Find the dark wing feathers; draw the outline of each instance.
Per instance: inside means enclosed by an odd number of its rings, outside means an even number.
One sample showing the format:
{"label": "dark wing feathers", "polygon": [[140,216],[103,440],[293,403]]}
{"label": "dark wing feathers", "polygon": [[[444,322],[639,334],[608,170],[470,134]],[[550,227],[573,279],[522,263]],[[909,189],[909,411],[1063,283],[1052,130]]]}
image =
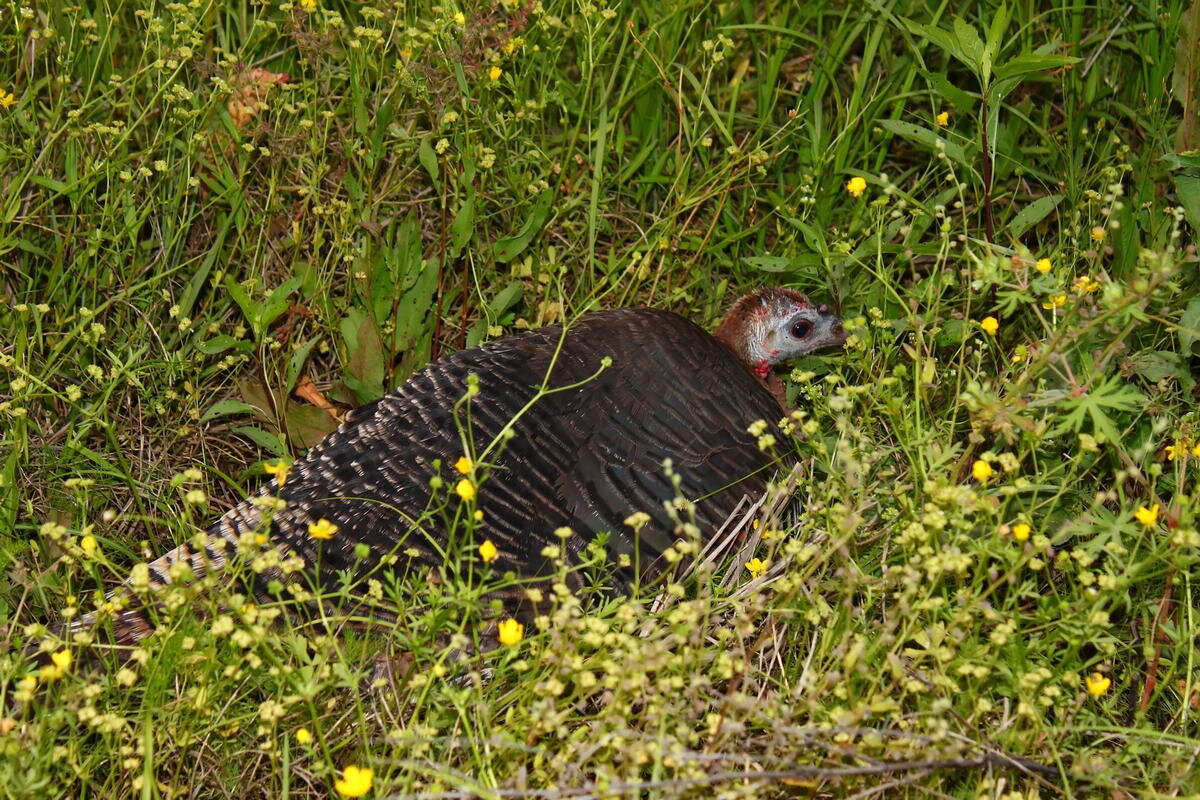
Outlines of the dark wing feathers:
{"label": "dark wing feathers", "polygon": [[[572,385],[594,375],[607,355],[613,364],[582,387],[546,395],[520,419],[476,502],[485,515],[475,538],[492,540],[501,552],[500,568],[534,576],[546,568],[541,552],[562,525],[581,535],[567,544],[572,553],[601,531],[610,531],[612,552],[636,555],[631,531],[622,521],[637,510],[653,518],[641,532],[637,562],[646,568],[678,536],[663,504],[675,495],[661,465],[669,456],[682,477],[681,492],[688,499],[705,498],[696,508],[696,520],[706,537],[719,527],[744,495],[754,496],[764,489],[770,462],[745,429],[756,419],[774,420],[781,413],[777,400],[722,344],[694,324],[670,312],[647,309],[622,309],[584,314],[560,344],[561,328],[553,327],[507,337],[435,361],[394,392],[351,413],[343,425],[296,462],[278,494],[288,505],[272,517],[271,536],[280,549],[301,554],[325,576],[346,568],[375,568],[386,553],[398,554],[397,569],[410,562],[404,550],[415,547],[420,563],[437,564],[445,547],[445,520],[425,513],[432,503],[430,484],[437,460],[448,492],[459,477],[452,466],[464,452],[453,409],[466,392],[468,374],[478,374],[481,392],[470,404],[470,430],[477,449],[488,444],[533,396],[550,370],[549,387]],[[226,514],[211,531],[228,542],[260,524],[261,514],[250,500]],[[308,534],[308,525],[324,517],[340,527],[334,538],[317,542]],[[181,548],[152,565],[156,582],[179,558],[203,559]],[[359,542],[370,547],[371,558],[358,563],[353,552]]]}

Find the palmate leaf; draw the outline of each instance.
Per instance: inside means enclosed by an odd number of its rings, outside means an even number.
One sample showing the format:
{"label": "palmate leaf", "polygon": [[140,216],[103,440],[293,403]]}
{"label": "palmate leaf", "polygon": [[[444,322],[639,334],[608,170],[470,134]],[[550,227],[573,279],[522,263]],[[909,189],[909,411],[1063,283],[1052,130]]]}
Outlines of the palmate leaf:
{"label": "palmate leaf", "polygon": [[1145,404],[1147,398],[1118,376],[1112,376],[1094,386],[1091,390],[1079,394],[1067,393],[1056,404],[1066,413],[1059,425],[1053,430],[1051,435],[1060,435],[1066,432],[1080,433],[1086,422],[1090,418],[1094,432],[1103,435],[1107,441],[1118,441],[1121,437],[1117,424],[1112,415],[1137,411]]}

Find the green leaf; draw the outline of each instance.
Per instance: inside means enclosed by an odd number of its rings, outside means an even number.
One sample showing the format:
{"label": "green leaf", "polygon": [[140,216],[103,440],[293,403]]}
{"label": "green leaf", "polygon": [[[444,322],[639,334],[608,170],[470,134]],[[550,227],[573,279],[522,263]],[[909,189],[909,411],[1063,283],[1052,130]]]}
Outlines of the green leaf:
{"label": "green leaf", "polygon": [[470,240],[474,232],[474,201],[473,197],[468,197],[456,214],[450,226],[451,236],[451,257],[457,257]]}
{"label": "green leaf", "polygon": [[251,352],[254,348],[254,344],[248,340],[238,339],[228,335],[218,335],[208,340],[196,343],[195,346],[198,351],[207,355],[215,355],[231,349],[246,353]]}
{"label": "green leaf", "polygon": [[261,331],[266,332],[274,321],[287,310],[290,305],[290,296],[301,284],[303,279],[299,277],[293,277],[280,284],[263,303],[258,312],[258,325]]}
{"label": "green leaf", "polygon": [[1107,441],[1119,441],[1121,436],[1117,421],[1112,414],[1135,412],[1146,403],[1144,396],[1130,385],[1120,376],[1111,376],[1095,385],[1090,390],[1079,394],[1073,392],[1064,394],[1058,402],[1059,407],[1066,413],[1059,425],[1053,430],[1052,435],[1060,435],[1066,432],[1080,433],[1086,422],[1090,420],[1094,431],[1104,436]]}
{"label": "green leaf", "polygon": [[928,79],[934,90],[944,99],[949,102],[954,109],[961,113],[967,113],[971,111],[977,102],[977,97],[951,84],[949,80],[944,73],[932,73],[928,75]]}
{"label": "green leaf", "polygon": [[1082,59],[1067,56],[1026,54],[1014,58],[995,68],[995,76],[998,80],[1061,67],[1067,65],[1078,63]]}
{"label": "green leaf", "polygon": [[990,64],[985,66],[984,62],[985,48],[984,44],[975,28],[959,17],[955,17],[953,21],[954,34],[959,44],[959,48],[966,58],[967,65],[977,72],[986,83],[987,74],[990,70]]}
{"label": "green leaf", "polygon": [[233,399],[228,399],[217,402],[206,411],[199,421],[203,423],[221,416],[232,415],[253,414],[258,410],[249,403]]}
{"label": "green leaf", "polygon": [[230,429],[234,433],[246,437],[262,449],[277,457],[286,457],[287,449],[279,435],[270,433],[260,428],[253,426],[235,426]]}
{"label": "green leaf", "polygon": [[935,152],[939,151],[939,142],[948,158],[964,166],[970,166],[964,152],[960,146],[941,137],[928,128],[899,120],[886,119],[877,121],[881,127],[904,138],[926,146]]}
{"label": "green leaf", "polygon": [[970,62],[967,55],[963,51],[957,38],[949,32],[934,26],[923,25],[907,18],[901,18],[904,23],[912,33],[923,38],[939,47],[961,62],[975,70],[975,66]]}
{"label": "green leaf", "polygon": [[288,400],[285,410],[285,419],[290,440],[295,447],[308,448],[320,442],[327,435],[338,427],[339,423],[326,411],[311,405]]}
{"label": "green leaf", "polygon": [[743,258],[743,262],[747,265],[766,272],[783,272],[791,266],[792,261],[790,258],[779,256],[755,256]]}
{"label": "green leaf", "polygon": [[312,350],[321,338],[317,336],[310,339],[293,352],[289,360],[287,375],[287,383],[285,387],[285,392],[290,393],[295,386],[299,377],[300,371]]}
{"label": "green leaf", "polygon": [[241,311],[255,334],[256,340],[261,338],[262,333],[258,324],[258,308],[244,288],[231,275],[227,275],[224,282],[226,289]]}
{"label": "green leaf", "polygon": [[494,316],[498,316],[514,306],[520,301],[524,288],[521,282],[515,281],[510,283],[495,296],[488,305],[490,313]]}
{"label": "green leaf", "polygon": [[1184,211],[1186,219],[1192,227],[1193,231],[1200,232],[1200,177],[1192,175],[1176,174],[1173,178],[1177,194]]}
{"label": "green leaf", "polygon": [[1185,356],[1200,355],[1200,350],[1195,347],[1200,340],[1200,297],[1194,297],[1188,304],[1180,318],[1176,331],[1181,351]]}
{"label": "green leaf", "polygon": [[343,379],[346,384],[355,394],[361,404],[384,395],[383,383],[388,363],[378,325],[372,315],[359,308],[351,308],[341,322],[340,327],[347,353]]}
{"label": "green leaf", "polygon": [[425,136],[420,141],[418,148],[418,158],[420,163],[429,175],[435,186],[439,186],[439,166],[437,156],[430,142],[431,136]]}
{"label": "green leaf", "polygon": [[1057,194],[1037,199],[1021,209],[1008,225],[1008,230],[1011,236],[1015,239],[1019,238],[1031,228],[1036,225],[1052,212],[1063,199],[1063,195]]}
{"label": "green leaf", "polygon": [[519,232],[512,236],[503,238],[497,241],[494,247],[495,259],[501,263],[507,263],[521,253],[541,230],[545,224],[550,214],[554,195],[550,189],[542,192],[535,206]]}

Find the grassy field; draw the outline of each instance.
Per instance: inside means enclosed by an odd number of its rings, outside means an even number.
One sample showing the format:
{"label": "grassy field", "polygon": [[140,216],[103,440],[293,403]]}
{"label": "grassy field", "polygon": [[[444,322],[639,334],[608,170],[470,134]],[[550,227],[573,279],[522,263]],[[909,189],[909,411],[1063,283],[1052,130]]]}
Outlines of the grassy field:
{"label": "grassy field", "polygon": [[[1200,7],[1176,2],[976,4],[964,19],[917,1],[510,3],[459,6],[398,2],[47,2],[0,9],[0,631],[0,797],[544,797],[1172,797],[1200,792],[1200,541],[1199,278],[1192,233],[1200,221]],[[484,655],[470,647],[491,614],[483,583],[422,585],[394,597],[404,621],[373,633],[279,619],[284,604],[253,605],[217,581],[183,582],[158,598],[158,633],[133,652],[54,636],[47,626],[95,610],[137,564],[188,538],[335,424],[318,398],[354,405],[381,395],[436,355],[597,307],[654,304],[711,325],[739,291],[771,282],[797,287],[840,309],[854,331],[845,352],[798,364],[787,385],[804,419],[775,445],[800,465],[784,488],[795,501],[756,528],[754,548],[651,594],[585,607],[567,594],[516,643]]]}

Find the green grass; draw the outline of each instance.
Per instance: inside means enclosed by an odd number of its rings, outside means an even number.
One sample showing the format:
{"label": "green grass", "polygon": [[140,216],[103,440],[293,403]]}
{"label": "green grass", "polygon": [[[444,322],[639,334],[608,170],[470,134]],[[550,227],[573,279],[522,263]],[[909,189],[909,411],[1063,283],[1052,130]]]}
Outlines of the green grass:
{"label": "green grass", "polygon": [[[1194,13],[1183,3],[1014,3],[1006,26],[995,2],[980,3],[961,23],[921,2],[657,3],[432,6],[409,4],[109,3],[50,2],[0,12],[0,130],[0,568],[0,795],[16,797],[325,797],[346,764],[372,767],[376,796],[909,796],[917,797],[1176,796],[1200,791],[1197,481],[1200,286],[1192,233],[1200,218]],[[711,324],[738,292],[765,283],[790,284],[840,308],[855,333],[845,353],[800,364],[790,383],[805,435],[777,434],[780,451],[799,455],[791,506],[764,525],[778,534],[665,594],[584,607],[568,596],[517,645],[486,654],[461,646],[486,635],[486,581],[382,588],[405,621],[368,632],[276,619],[279,606],[250,607],[215,580],[180,585],[160,597],[160,632],[133,653],[53,638],[42,625],[93,610],[134,565],[193,535],[261,480],[264,463],[316,442],[333,422],[304,395],[309,384],[348,406],[379,396],[436,355],[596,307],[654,304]],[[70,668],[40,677],[26,651],[72,652]],[[990,187],[981,146],[981,77],[989,88]],[[767,580],[751,580],[741,563],[753,556],[772,562]],[[1036,774],[1007,767],[1001,754],[1051,768]],[[1086,689],[1094,672],[1111,682],[1098,697]],[[1157,506],[1151,526],[1133,515]]]}

